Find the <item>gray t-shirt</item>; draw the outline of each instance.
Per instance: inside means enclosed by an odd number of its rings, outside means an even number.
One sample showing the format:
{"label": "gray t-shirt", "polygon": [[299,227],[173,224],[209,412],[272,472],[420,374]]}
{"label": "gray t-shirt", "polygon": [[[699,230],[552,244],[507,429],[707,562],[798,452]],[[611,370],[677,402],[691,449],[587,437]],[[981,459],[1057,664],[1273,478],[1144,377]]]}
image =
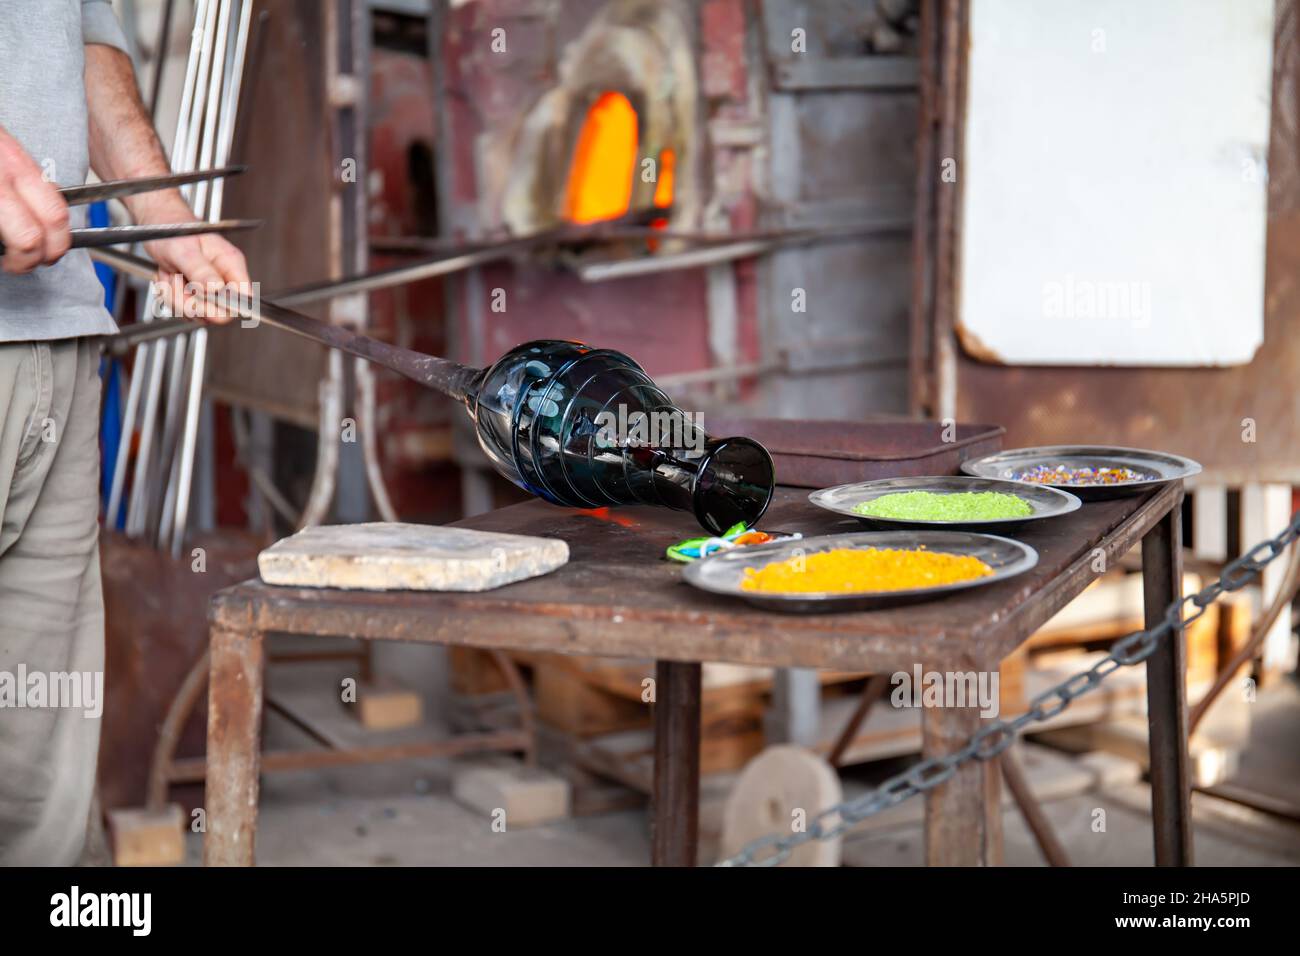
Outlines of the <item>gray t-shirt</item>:
{"label": "gray t-shirt", "polygon": [[[88,169],[88,126],[84,74],[84,44],[101,43],[125,50],[127,44],[108,0],[0,0],[0,125],[19,142],[59,187],[84,184]],[[0,272],[0,342],[58,339],[112,333],[116,328],[103,303],[104,294],[85,250],[73,250],[57,263],[20,276]],[[85,206],[71,209],[73,227],[84,226]]]}

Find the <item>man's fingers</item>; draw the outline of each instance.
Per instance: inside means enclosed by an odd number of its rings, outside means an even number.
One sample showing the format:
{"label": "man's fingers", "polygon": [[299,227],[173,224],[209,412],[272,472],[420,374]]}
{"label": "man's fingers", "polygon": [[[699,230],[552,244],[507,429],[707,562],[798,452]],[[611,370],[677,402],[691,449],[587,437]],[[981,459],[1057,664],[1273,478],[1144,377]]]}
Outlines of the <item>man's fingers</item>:
{"label": "man's fingers", "polygon": [[183,298],[173,308],[183,310],[186,317],[221,323],[239,316],[240,300],[252,297],[243,254],[220,236],[205,235],[158,241],[150,247],[161,268],[167,272],[183,276]]}
{"label": "man's fingers", "polygon": [[18,173],[14,179],[14,188],[19,197],[38,221],[43,235],[43,263],[54,264],[69,250],[71,242],[69,208],[55,187],[35,172],[34,167],[27,171]]}
{"label": "man's fingers", "polygon": [[203,253],[198,243],[193,241],[173,240],[171,241],[180,244],[180,248],[172,249],[169,263],[175,271],[183,275],[188,283],[194,283],[207,287],[222,283],[222,277],[209,259]]}
{"label": "man's fingers", "polygon": [[224,323],[237,316],[234,305],[229,309],[222,307],[219,303],[226,301],[238,304],[238,295],[219,282],[199,283],[179,273],[159,273],[155,276],[157,295],[168,308],[174,317],[207,322]]}
{"label": "man's fingers", "polygon": [[245,256],[238,248],[220,236],[206,236],[203,243],[204,249],[209,255],[213,264],[226,283],[245,284],[250,283]]}
{"label": "man's fingers", "polygon": [[13,138],[0,126],[0,238],[5,244],[4,269],[12,273],[28,272],[39,264],[56,262],[70,247],[69,223],[67,207],[55,186],[45,180],[40,168]]}
{"label": "man's fingers", "polygon": [[223,297],[226,307],[215,311],[213,321],[224,323],[239,316],[239,309],[254,297],[244,255],[234,246],[220,236],[205,237],[205,251],[211,255],[213,264],[221,274],[224,284]]}
{"label": "man's fingers", "polygon": [[45,235],[39,220],[11,187],[0,183],[0,241],[4,242],[5,252],[3,259],[4,270],[12,274],[21,274],[31,271],[43,262],[45,243]]}
{"label": "man's fingers", "polygon": [[221,276],[201,250],[198,239],[169,240],[167,265],[183,276],[184,316],[192,318],[211,318],[216,310],[206,300],[221,284]]}

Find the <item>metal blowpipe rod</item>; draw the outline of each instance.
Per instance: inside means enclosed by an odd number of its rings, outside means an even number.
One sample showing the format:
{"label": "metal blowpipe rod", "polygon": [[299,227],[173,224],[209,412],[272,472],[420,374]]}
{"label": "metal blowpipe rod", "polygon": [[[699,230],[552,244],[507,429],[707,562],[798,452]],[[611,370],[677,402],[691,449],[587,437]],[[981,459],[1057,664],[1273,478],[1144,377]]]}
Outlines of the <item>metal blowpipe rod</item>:
{"label": "metal blowpipe rod", "polygon": [[[264,299],[242,304],[237,310],[243,317],[258,320],[326,346],[370,361],[463,403],[472,395],[472,385],[480,374],[479,370],[455,362],[386,343],[354,332],[343,327],[329,324]],[[158,270],[156,264],[142,257],[116,250],[102,249],[96,252],[97,259],[119,270],[152,281]],[[229,307],[232,303],[214,302]]]}

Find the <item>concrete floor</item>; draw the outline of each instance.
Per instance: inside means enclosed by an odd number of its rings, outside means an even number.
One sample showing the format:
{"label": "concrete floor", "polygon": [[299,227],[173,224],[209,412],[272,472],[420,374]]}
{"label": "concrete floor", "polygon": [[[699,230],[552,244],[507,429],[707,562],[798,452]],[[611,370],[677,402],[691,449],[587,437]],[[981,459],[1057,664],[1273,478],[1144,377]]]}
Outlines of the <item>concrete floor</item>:
{"label": "concrete floor", "polygon": [[[264,776],[257,850],[260,865],[349,866],[424,865],[477,866],[644,866],[650,853],[645,811],[625,811],[494,833],[489,816],[462,806],[450,797],[450,763],[445,760],[424,760],[377,766]],[[1031,746],[1021,753],[1031,782],[1074,865],[1150,865],[1151,859],[1149,792],[1136,767],[1107,754],[1073,758]],[[1197,793],[1194,797],[1196,860],[1199,865],[1300,865],[1300,826]],[[1287,679],[1260,696],[1252,714],[1252,731],[1237,780],[1300,803],[1300,689]],[[842,848],[843,863],[856,866],[915,865],[923,861],[918,799],[893,809],[889,818],[874,819],[847,838]],[[1005,858],[1008,865],[1043,865],[1039,852],[1016,809],[1008,805],[1004,810]],[[711,782],[702,811],[702,859],[715,860],[718,823],[727,781]],[[844,775],[845,797],[864,791],[884,769],[867,767]],[[302,745],[292,730],[270,728],[271,743]],[[188,862],[199,863],[200,837],[189,835]],[[1092,825],[1098,807],[1106,811],[1106,832],[1095,832]]]}

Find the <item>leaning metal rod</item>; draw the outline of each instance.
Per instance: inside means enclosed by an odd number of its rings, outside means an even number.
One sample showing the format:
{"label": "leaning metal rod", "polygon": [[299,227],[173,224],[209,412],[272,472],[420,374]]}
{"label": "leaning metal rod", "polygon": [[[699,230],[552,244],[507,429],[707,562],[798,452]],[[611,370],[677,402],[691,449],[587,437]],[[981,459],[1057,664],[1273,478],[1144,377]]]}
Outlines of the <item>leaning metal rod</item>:
{"label": "leaning metal rod", "polygon": [[[298,527],[301,515],[283,495],[252,452],[254,442],[247,417],[252,414],[243,409],[231,407],[230,418],[236,460],[242,466],[269,506],[291,527]],[[265,524],[270,524],[269,518]]]}
{"label": "leaning metal rod", "polygon": [[[165,494],[151,496],[147,521],[160,547],[164,545],[177,478],[177,447],[183,427],[181,399],[193,376],[192,367],[196,352],[200,350],[199,336],[180,338],[174,352],[157,468],[159,477],[165,484]],[[182,161],[187,168],[202,168],[210,165],[213,138],[219,103],[215,93],[221,87],[227,52],[225,48],[229,17],[227,0],[221,0],[205,12],[205,22],[210,25],[216,15],[216,31],[211,40],[210,68],[204,78],[204,70],[200,69],[199,90],[207,90],[200,101],[196,100],[188,120]],[[204,190],[191,188],[183,190],[183,195],[195,213],[202,218],[215,218],[204,213]]]}
{"label": "leaning metal rod", "polygon": [[[678,241],[703,245],[726,245],[744,241],[816,240],[858,236],[909,228],[904,221],[883,219],[846,222],[830,225],[792,228],[733,231],[729,232],[664,229],[638,225],[620,220],[583,225],[571,224],[527,237],[565,246],[602,242],[648,240]],[[400,236],[374,238],[369,241],[370,250],[383,254],[419,254],[468,251],[487,248],[506,240],[499,239],[465,243],[438,237]]]}
{"label": "leaning metal rod", "polygon": [[[178,114],[177,133],[173,149],[173,169],[181,172],[195,169],[202,118],[208,106],[206,99],[219,0],[200,0],[195,9],[195,31],[198,59],[190,97]],[[145,531],[145,509],[151,477],[156,471],[154,444],[167,352],[164,341],[149,358],[153,360],[144,383],[143,415],[130,495],[127,506],[126,531],[129,537],[139,537]],[[157,297],[151,293],[146,309],[150,315]],[[129,430],[124,432],[124,437],[129,440],[131,436]]]}
{"label": "leaning metal rod", "polygon": [[[150,527],[160,548],[167,548],[183,479],[183,463],[187,454],[186,442],[195,427],[194,418],[198,413],[191,399],[197,383],[201,388],[206,347],[206,333],[199,329],[194,335],[181,338],[188,348],[176,352],[160,457],[160,477],[165,479],[165,489],[160,500],[156,494],[150,509]],[[231,0],[220,0],[202,127],[202,135],[197,147],[196,165],[200,168],[227,162],[228,152],[221,145],[228,117],[227,94],[230,86],[232,37],[230,25],[233,7]],[[208,183],[201,182],[186,194],[196,215],[213,220],[220,208],[208,200]]]}
{"label": "leaning metal rod", "polygon": [[[157,347],[147,344],[141,347],[130,379],[120,438],[115,461],[106,517],[109,527],[115,527],[120,517],[128,462],[145,381],[154,351],[165,350],[165,343],[158,343]],[[177,118],[172,154],[173,168],[183,152],[182,139],[197,85],[199,54],[205,35],[199,26],[205,17],[208,0],[197,0],[195,19]],[[153,293],[150,291],[140,324],[148,324],[153,317]]]}
{"label": "leaning metal rod", "polygon": [[[301,305],[357,293],[368,293],[467,270],[491,262],[508,258],[515,253],[540,244],[555,241],[556,236],[539,234],[507,241],[488,244],[471,244],[457,254],[402,266],[393,267],[339,280],[329,280],[299,287],[275,294],[275,300],[282,305]],[[106,352],[119,356],[140,343],[193,331],[200,324],[184,319],[169,319],[134,325],[104,339]],[[112,265],[114,253],[95,250],[91,254],[99,261]],[[609,238],[607,233],[594,233],[589,237],[573,232],[574,241]]]}
{"label": "leaning metal rod", "polygon": [[[301,305],[355,293],[372,292],[462,271],[504,258],[528,248],[553,242],[587,242],[618,238],[623,230],[637,227],[619,225],[612,230],[607,222],[590,226],[567,226],[518,238],[459,244],[449,250],[450,255],[410,264],[373,271],[363,275],[314,283],[275,293],[273,297],[280,305]],[[138,344],[191,331],[201,324],[184,319],[167,319],[135,324],[102,340],[106,353],[121,356]],[[95,250],[90,254],[99,261],[112,264],[108,254],[99,257]],[[216,186],[220,187],[225,180],[218,180]]]}
{"label": "leaning metal rod", "polygon": [[568,224],[519,237],[470,242],[448,249],[449,255],[407,265],[388,268],[338,280],[328,280],[277,295],[278,302],[285,305],[298,304],[355,293],[371,292],[462,271],[492,262],[506,259],[520,252],[558,242],[601,240],[612,234],[609,230],[635,227],[647,214],[643,211],[613,221],[585,226]]}
{"label": "leaning metal rod", "polygon": [[[175,353],[162,442],[159,451],[159,476],[163,483],[161,501],[156,493],[150,503],[150,527],[159,547],[165,547],[179,479],[178,444],[182,442],[192,408],[181,397],[189,391],[197,369],[197,361],[204,354],[206,333],[200,328],[190,336],[181,339],[188,347]],[[218,0],[217,25],[212,45],[211,61],[200,136],[195,154],[195,168],[203,168],[212,164],[219,115],[224,111],[223,92],[229,57],[230,19],[232,0]],[[197,216],[206,219],[213,218],[207,202],[207,182],[197,182],[190,192],[191,206]]]}
{"label": "leaning metal rod", "polygon": [[[218,120],[228,105],[224,102],[226,87],[225,78],[229,67],[230,51],[229,47],[231,10],[234,0],[220,0],[217,29],[213,45],[212,60],[200,148],[197,155],[196,168],[204,168],[212,164],[217,148]],[[210,211],[207,203],[209,183],[202,181],[195,185],[195,196],[193,206],[200,217],[207,218]],[[218,158],[218,164],[224,161]]]}
{"label": "leaning metal rod", "polygon": [[[158,479],[165,482],[169,494],[175,471],[174,463],[179,423],[181,397],[185,387],[185,372],[195,343],[196,335],[178,337],[173,353],[165,407],[166,411],[158,457]],[[150,535],[164,523],[167,499],[154,493],[145,504],[145,523]],[[157,544],[161,547],[162,541],[157,539]]]}
{"label": "leaning metal rod", "polygon": [[318,384],[318,403],[316,455],[314,477],[296,530],[321,524],[326,518],[335,493],[341,443],[328,433],[332,423],[340,422],[343,415],[344,366],[342,354],[332,351],[328,355],[327,369]]}
{"label": "leaning metal rod", "polygon": [[[371,292],[402,285],[428,278],[450,274],[507,257],[516,245],[522,246],[529,240],[520,240],[508,250],[497,248],[372,272],[361,276],[310,284],[275,294],[274,298],[280,305],[301,305],[358,293]],[[202,324],[182,318],[174,318],[133,325],[113,335],[104,337],[105,350],[112,355],[124,354],[137,344],[194,331]],[[112,265],[121,253],[97,249],[90,253],[97,261]]]}
{"label": "leaning metal rod", "polygon": [[[171,548],[173,555],[180,554],[188,524],[190,499],[199,426],[202,410],[202,393],[206,369],[207,330],[195,333],[194,350],[174,500],[165,512],[165,520],[170,516]],[[223,165],[228,162],[233,136],[235,113],[238,107],[251,18],[252,0],[241,0],[238,8],[239,16],[220,102],[222,112],[220,125],[217,129],[216,162]],[[209,218],[216,219],[220,216],[223,195],[214,185],[207,201]],[[172,497],[172,486],[167,491]]]}
{"label": "leaning metal rod", "polygon": [[[181,401],[192,356],[197,344],[188,335],[181,338],[173,353],[168,378],[164,418],[156,452],[147,463],[147,489],[141,493],[141,533],[156,536],[162,522],[163,507],[173,484],[175,456],[183,408]],[[191,115],[186,144],[185,169],[197,169],[210,164],[222,73],[225,62],[230,0],[214,0],[207,22],[215,27],[203,52],[207,64],[200,67],[200,90],[204,94],[195,100],[195,108]],[[198,183],[183,192],[196,216],[207,219],[203,197],[206,193],[204,183]]]}
{"label": "leaning metal rod", "polygon": [[141,511],[145,494],[151,457],[152,441],[156,423],[163,371],[166,363],[169,343],[164,339],[145,357],[148,361],[138,373],[143,377],[143,405],[139,445],[134,466],[131,490],[128,500],[125,529],[128,537],[138,537],[143,531]]}
{"label": "leaning metal rod", "polygon": [[375,378],[373,370],[363,359],[356,359],[354,369],[354,380],[356,384],[356,397],[359,429],[361,433],[363,458],[367,481],[378,512],[384,521],[397,522],[399,518],[384,483],[379,460],[377,436],[377,403]]}
{"label": "leaning metal rod", "polygon": [[149,116],[156,121],[161,95],[162,83],[170,40],[175,0],[164,0],[154,54],[149,100]]}
{"label": "leaning metal rod", "polygon": [[[264,298],[248,303],[223,302],[217,297],[210,297],[210,304],[236,311],[244,318],[261,322],[377,364],[461,402],[467,399],[480,371],[443,358],[427,355],[361,335],[343,327],[329,324],[282,306]],[[98,260],[126,273],[149,279],[157,273],[157,266],[149,260],[128,253],[104,249],[97,252]]]}
{"label": "leaning metal rod", "polygon": [[382,270],[339,280],[332,280],[305,287],[280,297],[281,302],[288,304],[299,304],[356,293],[370,292],[466,270],[481,265],[508,258],[515,253],[535,244],[535,239],[528,237],[487,248],[445,258]]}
{"label": "leaning metal rod", "polygon": [[[234,132],[246,66],[254,0],[244,0],[240,10],[240,16],[233,47],[233,59],[228,81],[226,97],[227,107],[223,112],[218,137],[218,161],[224,164],[228,163],[233,150]],[[213,219],[219,214],[223,207],[225,181],[223,176],[213,183],[210,203]]]}
{"label": "leaning metal rod", "polygon": [[861,235],[899,231],[908,227],[898,223],[870,224],[847,229],[797,230],[773,237],[724,243],[709,243],[690,250],[631,259],[579,264],[574,270],[582,281],[590,283],[704,267],[757,256],[789,246],[839,240],[849,240]]}

